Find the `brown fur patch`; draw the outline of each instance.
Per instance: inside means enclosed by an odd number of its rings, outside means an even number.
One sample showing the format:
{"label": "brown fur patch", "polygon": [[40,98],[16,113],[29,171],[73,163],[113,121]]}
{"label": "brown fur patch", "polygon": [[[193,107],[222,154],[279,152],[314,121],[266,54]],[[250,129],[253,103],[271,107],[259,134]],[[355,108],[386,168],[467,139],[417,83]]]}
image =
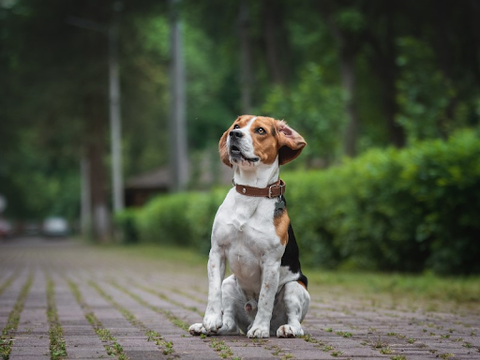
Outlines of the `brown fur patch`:
{"label": "brown fur patch", "polygon": [[298,280],[296,281],[307,290],[307,287],[306,286],[302,281]]}
{"label": "brown fur patch", "polygon": [[[294,159],[299,155],[306,143],[304,139],[295,131],[286,125],[285,121],[276,120],[270,117],[258,116],[253,123],[250,130],[253,143],[254,151],[255,155],[260,158],[261,162],[265,164],[272,164],[278,156],[280,165],[286,164]],[[250,115],[242,115],[237,118],[227,131],[224,132],[219,142],[219,151],[221,159],[226,165],[231,167],[232,165],[229,161],[229,155],[226,146],[228,136],[236,124],[242,129],[256,116]],[[262,128],[267,132],[264,134],[258,133],[258,128]]]}
{"label": "brown fur patch", "polygon": [[[250,130],[254,148],[255,155],[259,157],[263,164],[270,164],[274,162],[277,157],[279,149],[279,144],[277,136],[277,132],[275,129],[277,121],[272,118],[266,117],[258,117],[253,123]],[[267,132],[264,134],[258,133],[258,128],[262,128]]]}
{"label": "brown fur patch", "polygon": [[288,242],[288,229],[290,222],[290,220],[286,208],[282,213],[282,214],[274,218],[274,224],[276,231],[277,236],[281,239],[280,240],[281,244],[285,246]]}

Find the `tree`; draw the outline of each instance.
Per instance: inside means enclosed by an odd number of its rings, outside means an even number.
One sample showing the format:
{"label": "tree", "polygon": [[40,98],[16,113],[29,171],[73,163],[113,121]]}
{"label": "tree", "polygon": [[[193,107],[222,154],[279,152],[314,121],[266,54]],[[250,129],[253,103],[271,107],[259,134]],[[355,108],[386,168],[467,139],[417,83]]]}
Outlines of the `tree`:
{"label": "tree", "polygon": [[334,14],[331,7],[332,3],[326,2],[320,2],[319,7],[325,21],[328,25],[331,32],[339,48],[340,68],[342,83],[345,93],[345,111],[349,120],[345,130],[344,139],[344,151],[347,156],[354,157],[357,153],[357,142],[359,133],[360,121],[357,107],[356,66],[356,58],[361,48],[362,44],[363,19],[361,13],[356,9],[336,9]]}

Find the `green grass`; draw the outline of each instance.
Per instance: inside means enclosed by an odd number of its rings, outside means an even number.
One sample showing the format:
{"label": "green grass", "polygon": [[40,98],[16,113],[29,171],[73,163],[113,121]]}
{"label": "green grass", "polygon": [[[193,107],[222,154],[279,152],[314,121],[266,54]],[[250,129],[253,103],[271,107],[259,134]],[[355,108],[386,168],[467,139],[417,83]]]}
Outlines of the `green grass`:
{"label": "green grass", "polygon": [[69,286],[78,304],[80,305],[84,312],[84,316],[91,325],[99,338],[102,342],[108,342],[104,346],[108,355],[113,356],[120,360],[129,360],[122,347],[108,329],[104,328],[102,322],[96,317],[94,313],[90,307],[85,301],[76,283],[68,279]]}
{"label": "green grass", "polygon": [[139,296],[133,292],[114,281],[111,281],[111,285],[128,295],[142,305],[149,308],[154,311],[167,317],[169,321],[178,327],[187,332],[188,332],[189,328],[189,324],[182,320],[177,317],[169,311],[153,305],[149,303],[144,300]]}
{"label": "green grass", "polygon": [[113,307],[117,309],[125,318],[128,321],[134,326],[145,332],[145,335],[148,341],[153,341],[157,345],[161,347],[164,355],[171,355],[174,351],[172,342],[166,341],[164,339],[159,333],[148,328],[144,323],[137,319],[133,314],[118,303],[97,284],[93,281],[89,281],[89,285],[93,287],[104,299],[111,303]]}
{"label": "green grass", "polygon": [[188,248],[184,248],[166,245],[161,246],[152,244],[138,244],[134,245],[96,245],[97,250],[104,251],[109,254],[114,253],[115,256],[121,256],[134,257],[142,259],[161,260],[172,265],[176,265],[181,264],[185,267],[193,267],[205,265],[208,254],[203,254],[194,249]]}
{"label": "green grass", "polygon": [[13,340],[19,324],[20,316],[23,310],[25,302],[33,282],[33,273],[31,273],[23,286],[15,304],[7,319],[7,323],[2,331],[0,338],[0,355],[3,360],[8,360],[10,356],[11,351],[11,347],[13,344]]}
{"label": "green grass", "polygon": [[307,268],[303,271],[307,276],[309,280],[309,284],[322,287],[329,286],[346,288],[350,291],[362,293],[375,294],[391,294],[400,297],[417,297],[425,299],[433,299],[443,301],[451,301],[459,303],[471,303],[480,302],[480,277],[442,277],[431,274],[398,274],[359,272],[331,271]]}
{"label": "green grass", "polygon": [[227,359],[233,356],[233,352],[229,346],[225,344],[224,340],[219,340],[213,337],[210,341],[210,347],[214,349],[218,353],[219,357],[223,359]]}
{"label": "green grass", "polygon": [[[321,288],[326,287],[330,289],[334,288],[351,293],[364,294],[394,295],[397,299],[414,297],[420,299],[446,301],[450,301],[458,303],[480,303],[480,276],[464,277],[442,277],[430,273],[422,274],[378,273],[355,271],[336,271],[303,267],[303,271],[309,279],[309,286]],[[207,254],[203,254],[194,249],[169,246],[162,246],[150,244],[139,244],[135,245],[103,245],[95,247],[103,254],[119,258],[119,263],[122,257],[142,261],[151,261],[158,264],[161,260],[162,266],[168,265],[183,269],[188,272],[195,270],[206,272]]]}
{"label": "green grass", "polygon": [[64,338],[63,329],[59,321],[55,299],[55,285],[52,279],[47,275],[47,316],[49,324],[50,353],[51,360],[57,360],[64,359],[67,355],[65,342]]}

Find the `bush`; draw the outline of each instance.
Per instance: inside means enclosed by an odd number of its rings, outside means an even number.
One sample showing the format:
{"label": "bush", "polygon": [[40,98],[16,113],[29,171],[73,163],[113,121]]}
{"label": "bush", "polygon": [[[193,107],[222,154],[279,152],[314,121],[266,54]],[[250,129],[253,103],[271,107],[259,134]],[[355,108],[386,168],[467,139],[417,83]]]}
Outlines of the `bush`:
{"label": "bush", "polygon": [[137,243],[139,239],[137,226],[137,222],[136,218],[139,210],[135,209],[127,209],[123,211],[115,214],[114,220],[115,234],[120,242],[126,244],[130,244]]}
{"label": "bush", "polygon": [[304,175],[294,174],[284,177],[289,185],[288,197],[291,213],[301,246],[308,255],[309,264],[333,267],[359,268],[377,270],[419,271],[430,269],[438,273],[480,273],[480,220],[480,141],[477,132],[461,131],[452,136],[447,142],[438,140],[419,143],[407,149],[372,150],[353,160],[348,160],[341,166],[324,171],[312,172]]}
{"label": "bush", "polygon": [[123,242],[134,242],[139,241],[147,243],[151,243],[186,246],[193,246],[207,254],[210,247],[210,235],[214,216],[226,193],[226,188],[203,193],[196,192],[162,195],[158,196],[153,199],[142,208],[133,210],[128,209],[116,215],[116,224],[121,233]]}
{"label": "bush", "polygon": [[[436,140],[418,143],[407,149],[372,150],[353,160],[347,160],[340,166],[320,171],[285,173],[283,177],[287,184],[287,197],[289,212],[302,255],[302,263],[312,266],[340,268],[417,272],[427,270],[445,274],[457,274],[480,273],[480,185],[480,139],[477,132],[464,130],[455,134],[447,141]],[[133,216],[140,241],[196,246],[206,253],[209,247],[211,227],[215,213],[228,189],[220,189],[206,193],[190,193],[159,196]]]}

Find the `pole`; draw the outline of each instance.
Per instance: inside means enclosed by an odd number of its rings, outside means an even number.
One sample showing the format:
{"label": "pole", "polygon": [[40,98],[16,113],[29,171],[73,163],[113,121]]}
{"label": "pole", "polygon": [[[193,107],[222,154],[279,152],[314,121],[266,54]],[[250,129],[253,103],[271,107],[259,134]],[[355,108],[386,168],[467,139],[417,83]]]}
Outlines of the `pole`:
{"label": "pole", "polygon": [[182,39],[181,26],[178,17],[178,7],[181,0],[170,0],[171,57],[171,65],[170,72],[171,90],[170,131],[172,144],[170,158],[170,169],[172,173],[172,189],[179,192],[186,189],[188,178],[188,163],[185,118],[186,99],[185,94],[185,73],[182,49]]}
{"label": "pole", "polygon": [[109,101],[110,103],[109,110],[111,133],[112,172],[113,198],[113,207],[115,212],[123,210],[124,206],[122,167],[121,127],[120,94],[119,69],[118,62],[118,13],[115,8],[112,22],[108,30],[109,54]]}

